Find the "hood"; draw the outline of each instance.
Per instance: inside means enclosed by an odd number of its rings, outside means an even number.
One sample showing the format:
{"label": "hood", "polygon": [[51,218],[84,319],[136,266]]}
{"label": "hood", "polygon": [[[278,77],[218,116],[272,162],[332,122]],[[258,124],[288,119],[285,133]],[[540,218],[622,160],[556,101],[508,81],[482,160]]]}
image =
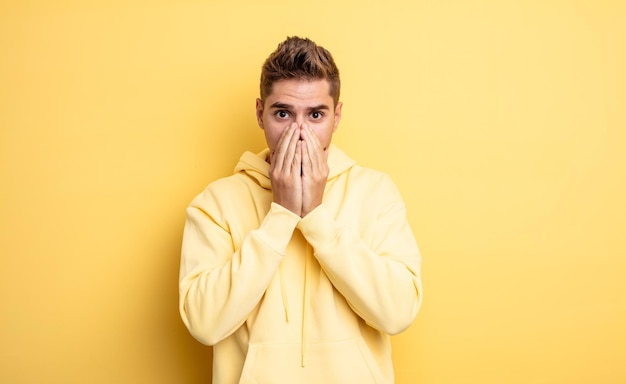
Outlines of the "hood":
{"label": "hood", "polygon": [[[270,151],[267,148],[257,154],[250,152],[246,152],[241,156],[239,161],[234,170],[234,174],[242,172],[246,173],[250,177],[255,179],[260,186],[265,189],[271,189],[271,183],[269,177],[269,164],[267,160]],[[329,148],[328,164],[329,166],[329,180],[341,174],[351,168],[356,162],[348,156],[332,143]]]}

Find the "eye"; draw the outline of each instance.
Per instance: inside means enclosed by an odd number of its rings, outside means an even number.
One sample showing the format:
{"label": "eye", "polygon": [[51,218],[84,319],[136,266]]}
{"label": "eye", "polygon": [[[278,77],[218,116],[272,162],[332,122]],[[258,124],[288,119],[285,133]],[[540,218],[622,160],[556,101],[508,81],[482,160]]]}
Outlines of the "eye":
{"label": "eye", "polygon": [[276,117],[281,118],[279,119],[284,119],[288,117],[289,117],[289,112],[285,110],[279,110],[274,113]]}
{"label": "eye", "polygon": [[317,120],[321,119],[324,115],[322,112],[318,111],[315,111],[311,113],[311,118],[315,120]]}

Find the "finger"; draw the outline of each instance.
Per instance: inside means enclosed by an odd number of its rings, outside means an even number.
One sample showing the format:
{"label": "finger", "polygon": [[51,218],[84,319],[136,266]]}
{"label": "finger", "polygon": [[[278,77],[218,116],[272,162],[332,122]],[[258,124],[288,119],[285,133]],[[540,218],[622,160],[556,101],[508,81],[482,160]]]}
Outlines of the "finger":
{"label": "finger", "polygon": [[301,168],[302,170],[302,174],[305,175],[310,175],[311,167],[311,161],[310,154],[308,148],[309,143],[305,140],[304,140],[299,143],[303,143],[301,144],[301,148],[302,156],[301,154],[302,162]]}
{"label": "finger", "polygon": [[275,148],[271,151],[270,160],[271,160],[270,164],[272,169],[280,167],[284,156],[280,155],[283,151],[284,144],[285,142],[285,138],[289,132],[290,127],[286,127],[288,128],[284,129],[280,136]]}
{"label": "finger", "polygon": [[313,166],[321,166],[322,163],[326,161],[326,157],[324,153],[324,150],[317,136],[311,127],[305,126],[303,130],[304,136],[307,143],[308,156]]}
{"label": "finger", "polygon": [[272,158],[273,162],[272,163],[274,169],[283,169],[285,157],[289,149],[289,145],[294,133],[295,126],[292,124],[283,131],[278,142]]}
{"label": "finger", "polygon": [[307,145],[303,145],[303,141],[299,140],[298,140],[296,144],[296,149],[295,153],[294,160],[292,163],[292,173],[297,174],[301,175],[302,174],[303,162],[303,148]]}
{"label": "finger", "polygon": [[[294,171],[294,164],[297,163],[299,168],[300,161],[297,148],[300,136],[299,129],[295,123],[293,123],[290,128],[292,130],[287,147],[287,151],[285,154],[283,165],[285,171],[290,172]],[[298,160],[296,162],[296,156],[298,156]]]}
{"label": "finger", "polygon": [[[321,145],[317,136],[310,126],[309,126],[305,124],[304,123],[302,131],[304,139],[308,141],[317,146],[321,147]],[[311,150],[314,147],[310,147]]]}

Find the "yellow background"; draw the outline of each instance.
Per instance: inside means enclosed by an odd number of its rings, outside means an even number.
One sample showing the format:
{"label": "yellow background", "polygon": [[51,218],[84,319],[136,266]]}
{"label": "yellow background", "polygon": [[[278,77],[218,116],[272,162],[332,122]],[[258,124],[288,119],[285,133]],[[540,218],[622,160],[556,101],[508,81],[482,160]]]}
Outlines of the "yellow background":
{"label": "yellow background", "polygon": [[0,383],[208,383],[211,352],[188,336],[177,314],[178,258],[186,204],[209,182],[230,173],[242,150],[260,151],[265,143],[253,115],[262,60],[288,35],[308,36],[331,50],[342,72],[343,119],[334,141],[361,163],[390,173],[405,198],[410,220],[424,256],[425,303],[416,323],[405,333],[393,338],[397,384],[503,383],[626,383],[626,4],[622,1],[409,1],[181,1],[27,1],[2,2],[0,12]]}

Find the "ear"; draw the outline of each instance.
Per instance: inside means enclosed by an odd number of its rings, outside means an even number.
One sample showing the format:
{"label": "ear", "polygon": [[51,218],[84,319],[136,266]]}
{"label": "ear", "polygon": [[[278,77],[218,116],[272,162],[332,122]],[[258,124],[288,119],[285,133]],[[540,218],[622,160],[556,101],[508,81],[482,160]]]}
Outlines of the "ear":
{"label": "ear", "polygon": [[256,98],[256,115],[258,124],[261,129],[264,129],[263,122],[263,102],[260,98]]}
{"label": "ear", "polygon": [[341,119],[342,109],[343,104],[342,102],[338,102],[334,112],[335,122],[334,120],[333,134],[338,128],[338,126]]}

